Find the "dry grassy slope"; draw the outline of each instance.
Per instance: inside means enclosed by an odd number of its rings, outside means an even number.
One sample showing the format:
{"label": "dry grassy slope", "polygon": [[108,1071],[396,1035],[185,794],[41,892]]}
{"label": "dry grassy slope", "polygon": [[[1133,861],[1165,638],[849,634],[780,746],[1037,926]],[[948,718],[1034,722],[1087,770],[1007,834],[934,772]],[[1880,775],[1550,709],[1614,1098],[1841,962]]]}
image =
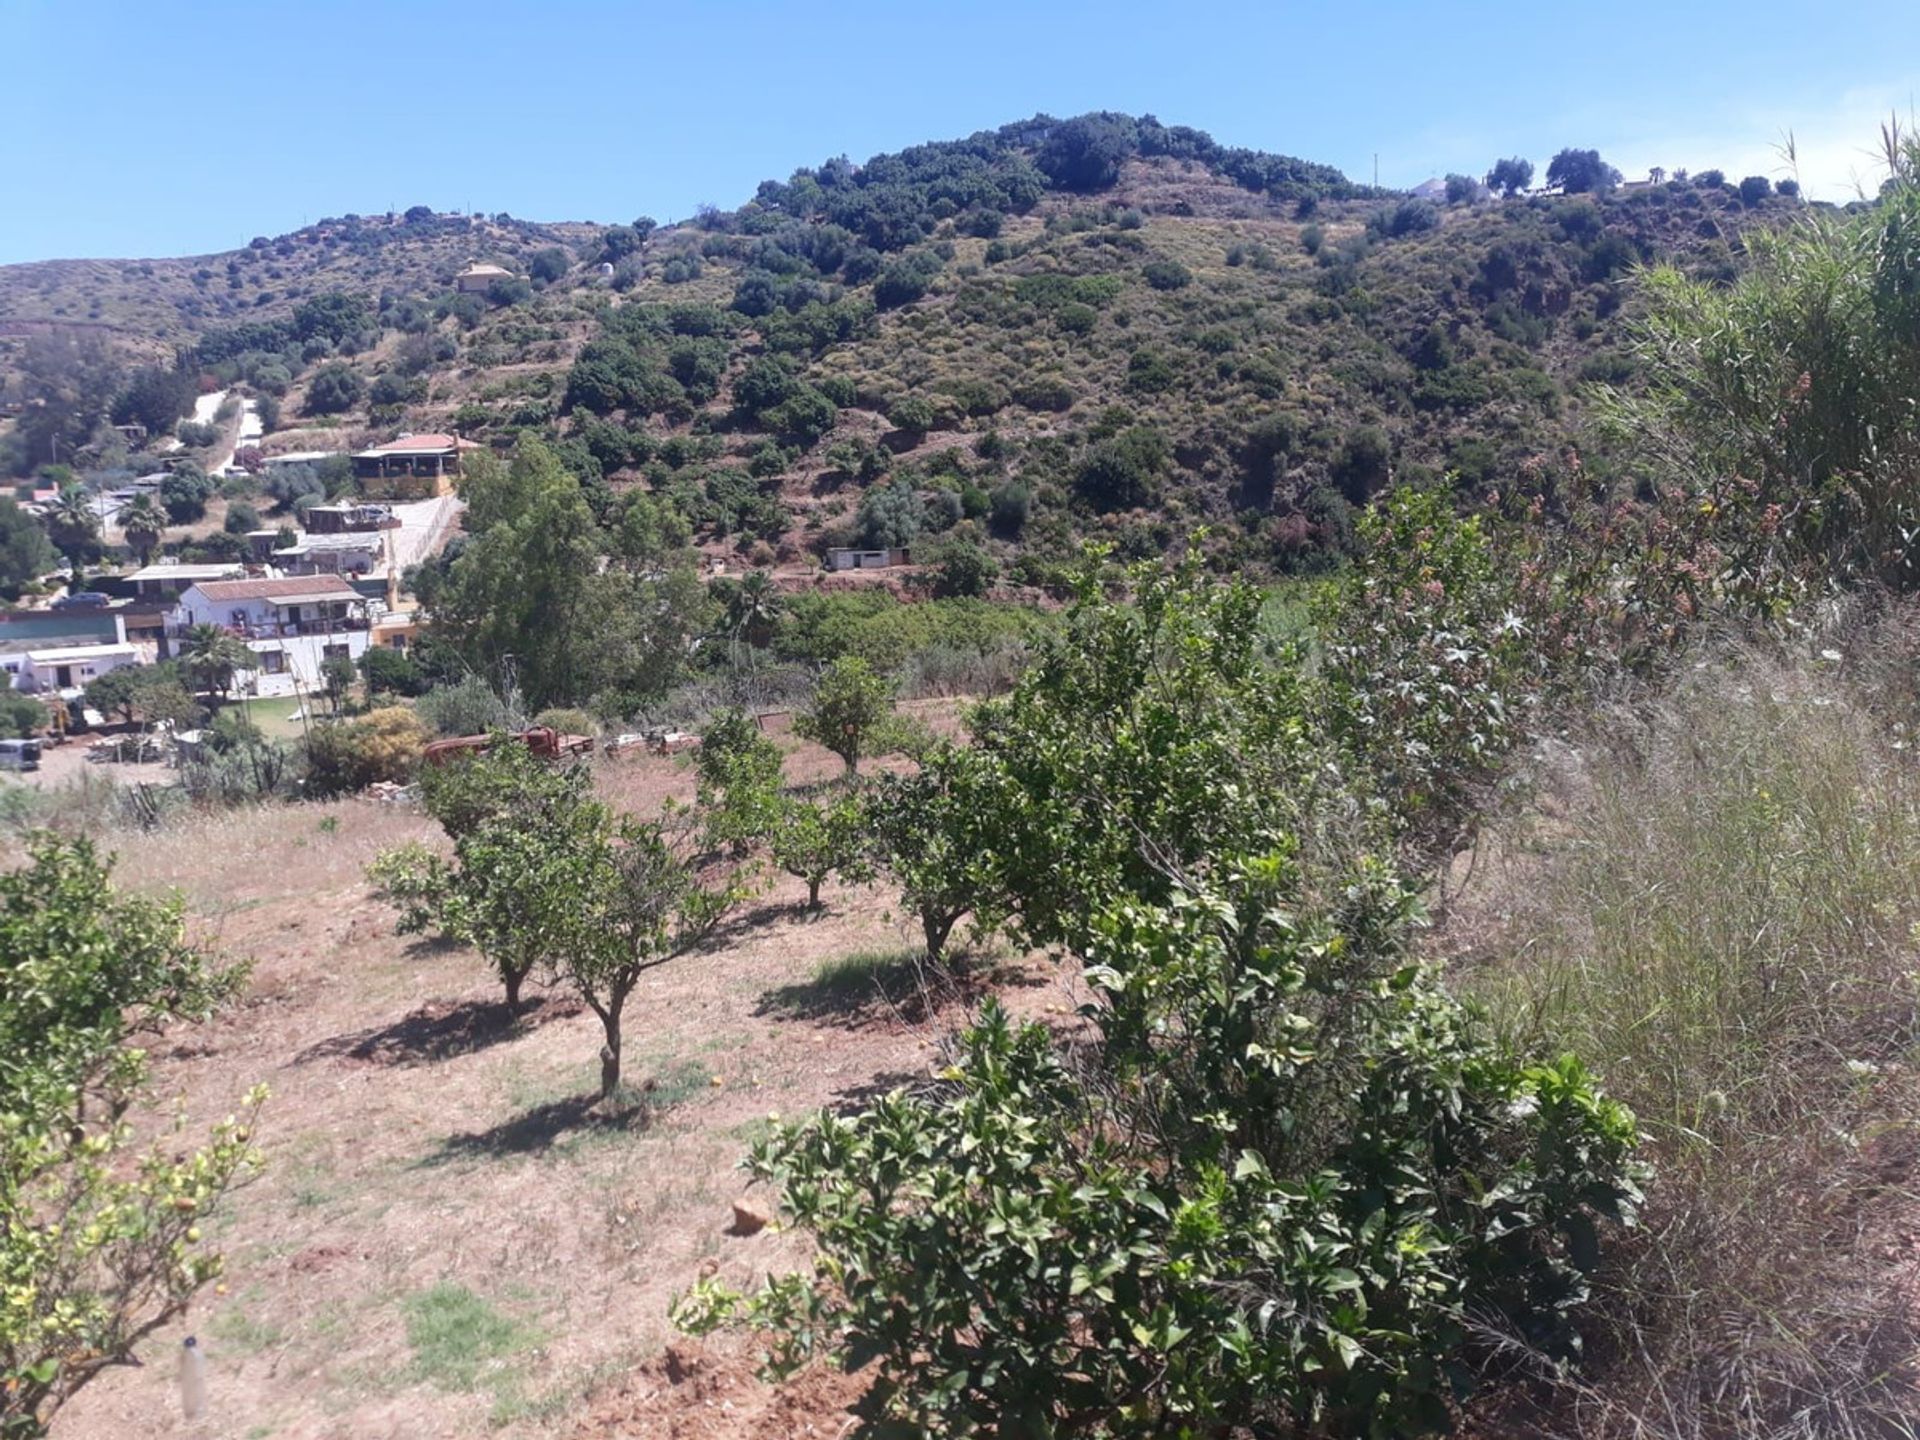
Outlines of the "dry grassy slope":
{"label": "dry grassy slope", "polygon": [[[274,1089],[260,1129],[267,1168],[209,1227],[230,1261],[223,1287],[142,1348],[143,1367],[113,1370],[60,1417],[54,1440],[133,1440],[171,1432],[177,1403],[171,1361],[183,1333],[198,1333],[209,1357],[212,1407],[203,1440],[429,1440],[433,1437],[570,1435],[586,1415],[646,1416],[610,1434],[745,1435],[746,1428],[669,1428],[669,1411],[703,1412],[715,1381],[673,1391],[652,1361],[670,1339],[668,1298],[712,1270],[743,1286],[803,1258],[792,1236],[726,1234],[743,1181],[734,1166],[771,1111],[795,1114],[926,1073],[951,1010],[920,1024],[858,981],[839,990],[815,983],[822,963],[854,952],[901,952],[908,930],[882,891],[828,889],[824,914],[803,913],[804,889],[780,876],[714,952],[661,968],[633,997],[627,1019],[630,1081],[658,1080],[662,1112],[652,1124],[614,1130],[583,1122],[574,1102],[595,1084],[598,1022],[558,997],[512,1031],[497,1025],[497,990],[472,952],[396,938],[391,909],[369,895],[362,868],[381,848],[438,834],[423,816],[366,800],[218,813],[157,834],[113,836],[122,885],[184,894],[195,933],[256,965],[244,1000],[208,1026],[169,1033],[156,1048],[158,1095],[178,1098],[195,1127],[226,1113],[255,1081]],[[685,761],[642,757],[603,764],[598,779],[609,800],[643,812],[693,792]],[[1062,1002],[1058,976],[1039,967],[1004,972],[1009,1002],[1025,1014]],[[786,766],[792,781],[826,778],[840,763],[816,747],[796,746]],[[765,1435],[838,1434],[832,1393],[801,1419]],[[745,1416],[768,1401],[741,1383],[747,1366],[733,1357],[721,1366]],[[935,727],[951,728],[951,704],[924,709]],[[451,1337],[429,1333],[434,1318],[460,1322]]]}

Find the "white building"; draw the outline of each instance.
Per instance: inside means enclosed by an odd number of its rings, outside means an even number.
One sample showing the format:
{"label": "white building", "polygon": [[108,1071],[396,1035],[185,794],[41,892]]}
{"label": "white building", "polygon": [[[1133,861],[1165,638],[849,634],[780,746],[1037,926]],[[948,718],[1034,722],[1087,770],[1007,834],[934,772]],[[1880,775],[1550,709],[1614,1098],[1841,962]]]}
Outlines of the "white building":
{"label": "white building", "polygon": [[387,556],[386,531],[329,534],[305,534],[298,537],[293,545],[274,549],[271,562],[285,574],[300,576],[319,574],[367,575],[384,563]]}
{"label": "white building", "polygon": [[257,666],[240,677],[241,687],[259,696],[288,695],[322,688],[321,667],[336,654],[355,661],[368,649],[370,634],[369,601],[338,575],[313,575],[285,578],[202,582],[184,591],[169,620],[169,641],[180,641],[194,625],[213,624],[234,633],[258,658]]}
{"label": "white building", "polygon": [[138,599],[156,599],[181,593],[191,585],[208,581],[245,578],[245,565],[238,563],[212,564],[190,564],[160,562],[147,565],[128,576]]}
{"label": "white building", "polygon": [[139,646],[127,643],[103,643],[23,651],[0,657],[0,666],[9,676],[12,687],[29,694],[57,693],[72,699],[94,680],[125,666],[143,664],[145,659]]}
{"label": "white building", "polygon": [[831,571],[886,568],[911,564],[911,553],[907,548],[877,549],[837,548],[828,551],[826,568]]}
{"label": "white building", "polygon": [[260,463],[263,470],[270,474],[276,471],[318,464],[344,452],[315,450],[290,452],[262,457]]}

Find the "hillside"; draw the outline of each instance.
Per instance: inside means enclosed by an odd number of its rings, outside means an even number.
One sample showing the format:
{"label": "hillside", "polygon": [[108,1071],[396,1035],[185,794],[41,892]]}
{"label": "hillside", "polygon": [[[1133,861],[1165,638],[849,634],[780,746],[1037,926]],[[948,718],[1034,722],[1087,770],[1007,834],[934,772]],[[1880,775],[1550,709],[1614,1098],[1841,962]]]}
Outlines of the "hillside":
{"label": "hillside", "polygon": [[[415,289],[330,287],[214,324],[144,364],[100,331],[20,336],[21,394],[0,457],[32,493],[0,504],[0,593],[18,597],[0,782],[1,1434],[20,1440],[145,1436],[177,1405],[194,1433],[228,1437],[775,1437],[1570,1436],[1616,1440],[1804,1440],[1920,1433],[1920,992],[1920,600],[1920,138],[1894,143],[1880,199],[1813,217],[1761,179],[1621,185],[1592,151],[1556,156],[1557,193],[1488,197],[1462,176],[1407,197],[1146,119],[1094,114],[795,172],[731,213],[522,237],[529,250],[470,270],[430,214],[383,226]],[[167,652],[116,642],[161,609]],[[288,575],[232,578],[260,543]]]}
{"label": "hillside", "polygon": [[[555,226],[420,214],[339,220],[198,262],[59,262],[0,269],[0,316],[16,366],[38,321],[104,324],[133,354],[183,346],[202,387],[234,381],[280,396],[287,427],[265,450],[334,448],[401,430],[454,429],[506,449],[527,433],[556,441],[569,468],[600,495],[635,482],[672,497],[711,549],[740,549],[757,564],[793,563],[835,544],[899,545],[961,529],[1038,582],[1087,535],[1106,535],[1126,553],[1157,553],[1198,523],[1214,524],[1221,561],[1262,569],[1316,567],[1348,546],[1351,508],[1387,486],[1450,474],[1470,493],[1519,466],[1551,476],[1578,435],[1586,386],[1632,376],[1620,343],[1625,274],[1638,263],[1670,259],[1697,276],[1736,274],[1743,230],[1795,208],[1786,197],[1747,202],[1715,176],[1593,195],[1466,199],[1450,205],[1367,191],[1324,166],[1220,147],[1196,131],[1100,115],[1070,122],[1035,121],[849,166],[843,159],[764,185],[745,207],[672,226]],[[360,333],[313,333],[288,317],[333,290],[364,300]],[[449,295],[450,278],[469,259],[491,260],[533,280],[483,297]],[[346,364],[358,381],[315,402],[307,389],[317,368]]]}
{"label": "hillside", "polygon": [[521,262],[536,248],[597,234],[599,227],[575,224],[542,225],[507,217],[437,215],[420,208],[403,214],[331,217],[277,238],[257,237],[241,249],[184,258],[53,260],[0,267],[0,340],[65,328],[96,330],[145,354],[158,345],[181,347],[207,329],[249,318],[284,318],[302,299],[330,291],[417,293],[446,289],[457,270],[470,261]]}

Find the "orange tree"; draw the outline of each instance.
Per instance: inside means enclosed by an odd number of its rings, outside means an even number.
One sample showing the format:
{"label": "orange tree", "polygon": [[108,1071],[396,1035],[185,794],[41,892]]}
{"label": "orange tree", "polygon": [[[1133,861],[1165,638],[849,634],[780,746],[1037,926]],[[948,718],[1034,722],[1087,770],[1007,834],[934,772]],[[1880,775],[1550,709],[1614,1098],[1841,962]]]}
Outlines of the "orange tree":
{"label": "orange tree", "polygon": [[256,1161],[249,1130],[264,1092],[250,1094],[243,1112],[217,1126],[199,1149],[175,1132],[140,1151],[127,1114],[145,1096],[146,1057],[137,1040],[172,1023],[204,1019],[240,986],[244,969],[220,967],[186,944],[179,906],[114,893],[109,868],[87,841],[35,840],[26,865],[0,876],[0,1437],[38,1437],[63,1404],[107,1366],[127,1362],[139,1341],[184,1311],[194,1294],[222,1271],[221,1257],[205,1246],[202,1226]]}
{"label": "orange tree", "polygon": [[[1088,576],[1065,623],[1009,697],[977,709],[964,762],[935,753],[927,773],[964,775],[967,804],[952,807],[951,896],[1031,943],[1078,959],[1090,993],[1071,1045],[989,1003],[935,1083],[890,1095],[865,1112],[780,1127],[747,1162],[820,1246],[814,1275],[777,1278],[749,1297],[706,1282],[677,1302],[679,1322],[696,1332],[740,1322],[769,1331],[776,1370],[829,1350],[878,1369],[875,1397],[893,1418],[932,1435],[1201,1436],[1232,1429],[1398,1434],[1444,1423],[1446,1398],[1470,1376],[1476,1327],[1494,1321],[1538,1348],[1569,1355],[1606,1225],[1633,1212],[1635,1122],[1572,1061],[1518,1055],[1483,1033],[1412,953],[1417,893],[1384,857],[1415,831],[1402,818],[1469,802],[1431,779],[1451,758],[1483,769],[1519,731],[1497,722],[1504,687],[1528,683],[1505,659],[1492,589],[1509,583],[1481,554],[1481,536],[1436,509],[1408,532],[1433,564],[1427,615],[1388,623],[1452,626],[1461,679],[1490,693],[1461,703],[1480,733],[1412,727],[1397,692],[1457,663],[1424,632],[1374,655],[1263,654],[1252,593],[1184,571],[1135,573],[1131,603],[1110,602]],[[1346,721],[1363,704],[1402,738]]]}

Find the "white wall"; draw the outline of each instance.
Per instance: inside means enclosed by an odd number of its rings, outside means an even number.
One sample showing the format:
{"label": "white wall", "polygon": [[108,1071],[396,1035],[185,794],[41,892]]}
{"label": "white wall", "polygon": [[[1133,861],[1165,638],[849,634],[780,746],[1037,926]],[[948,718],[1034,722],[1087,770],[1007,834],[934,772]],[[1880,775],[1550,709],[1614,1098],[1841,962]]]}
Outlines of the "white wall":
{"label": "white wall", "polygon": [[69,671],[70,688],[83,688],[91,681],[120,668],[141,663],[139,653],[128,651],[96,655],[65,662],[57,662],[36,666],[30,656],[23,656],[14,683],[17,688],[28,693],[52,692],[59,689],[58,672],[63,667]]}
{"label": "white wall", "polygon": [[224,626],[232,625],[235,611],[244,612],[247,624],[258,625],[273,623],[277,618],[278,610],[266,600],[220,601],[209,600],[195,587],[183,594],[175,612],[175,623],[186,626],[208,623]]}
{"label": "white wall", "polygon": [[320,635],[289,637],[282,640],[253,642],[251,647],[258,653],[277,650],[284,658],[285,669],[276,674],[262,669],[242,672],[238,678],[239,687],[261,697],[274,697],[323,691],[321,669],[328,645],[344,645],[349,658],[357,662],[370,645],[369,631],[355,630],[324,637]]}

